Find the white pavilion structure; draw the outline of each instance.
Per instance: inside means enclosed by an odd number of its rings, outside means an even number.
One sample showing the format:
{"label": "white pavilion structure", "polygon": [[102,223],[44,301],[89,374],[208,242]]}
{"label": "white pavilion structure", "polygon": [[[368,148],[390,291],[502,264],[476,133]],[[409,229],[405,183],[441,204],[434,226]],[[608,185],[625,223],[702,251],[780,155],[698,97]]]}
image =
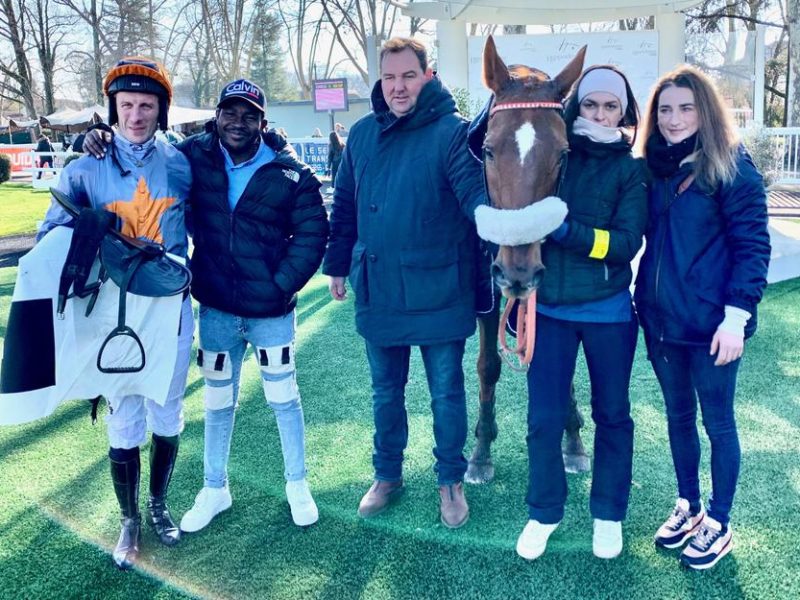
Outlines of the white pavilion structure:
{"label": "white pavilion structure", "polygon": [[679,12],[699,4],[699,0],[565,0],[562,6],[555,0],[424,0],[406,4],[400,0],[396,4],[403,4],[403,13],[408,16],[436,20],[438,47],[438,69],[452,87],[467,87],[468,80],[467,47],[467,23],[510,25],[544,25],[612,21],[618,19],[655,16],[655,28],[658,33],[658,62],[659,74],[665,73],[684,60],[685,17]]}

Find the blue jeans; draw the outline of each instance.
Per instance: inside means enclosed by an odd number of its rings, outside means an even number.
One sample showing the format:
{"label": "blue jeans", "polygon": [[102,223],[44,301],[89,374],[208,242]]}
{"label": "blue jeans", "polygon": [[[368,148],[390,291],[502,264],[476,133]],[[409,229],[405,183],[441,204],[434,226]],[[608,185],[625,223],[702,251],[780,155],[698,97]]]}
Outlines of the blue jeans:
{"label": "blue jeans", "polygon": [[[466,399],[462,363],[465,345],[465,339],[453,342],[420,346],[430,392],[435,444],[433,451],[439,486],[462,481],[467,467],[467,462],[463,454],[467,433]],[[375,428],[373,462],[376,480],[399,481],[402,477],[403,454],[408,442],[408,427],[405,403],[405,387],[408,380],[410,346],[381,347],[367,342],[366,349],[371,372],[373,395],[373,412]]]}
{"label": "blue jeans", "polygon": [[570,388],[574,374],[579,345],[583,345],[590,377],[592,417],[596,427],[594,445],[594,460],[590,499],[590,512],[594,518],[621,522],[626,515],[632,478],[633,438],[634,426],[630,413],[629,385],[638,332],[637,319],[621,323],[584,323],[551,318],[537,314],[536,348],[528,374],[528,431],[529,481],[526,499],[529,509],[529,518],[546,524],[559,523],[563,517],[567,494],[567,484],[560,442],[571,410]]}
{"label": "blue jeans", "polygon": [[198,362],[205,379],[205,432],[204,477],[206,487],[221,488],[228,484],[227,470],[242,363],[248,344],[253,346],[255,359],[259,366],[265,396],[276,417],[284,460],[284,476],[288,482],[305,478],[304,419],[299,392],[296,384],[294,353],[295,313],[273,318],[244,318],[201,305],[199,315],[200,348],[198,354]]}
{"label": "blue jeans", "polygon": [[667,417],[669,438],[680,497],[692,503],[699,503],[701,496],[699,480],[699,468],[701,453],[699,437],[696,423],[698,399],[702,412],[702,420],[711,445],[711,468],[712,492],[708,507],[708,515],[724,525],[728,524],[740,468],[741,454],[734,412],[734,400],[737,376],[740,360],[721,366],[714,366],[715,356],[709,355],[709,346],[686,346],[653,342],[649,349],[650,359],[664,395]]}

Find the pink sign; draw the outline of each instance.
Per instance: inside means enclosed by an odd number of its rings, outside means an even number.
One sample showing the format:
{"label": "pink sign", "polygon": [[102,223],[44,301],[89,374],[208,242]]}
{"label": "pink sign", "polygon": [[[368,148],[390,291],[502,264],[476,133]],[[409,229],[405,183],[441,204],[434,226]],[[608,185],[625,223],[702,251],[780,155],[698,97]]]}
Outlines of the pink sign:
{"label": "pink sign", "polygon": [[313,80],[313,92],[314,108],[316,112],[343,111],[348,111],[349,107],[347,89],[347,80],[343,78],[339,79]]}

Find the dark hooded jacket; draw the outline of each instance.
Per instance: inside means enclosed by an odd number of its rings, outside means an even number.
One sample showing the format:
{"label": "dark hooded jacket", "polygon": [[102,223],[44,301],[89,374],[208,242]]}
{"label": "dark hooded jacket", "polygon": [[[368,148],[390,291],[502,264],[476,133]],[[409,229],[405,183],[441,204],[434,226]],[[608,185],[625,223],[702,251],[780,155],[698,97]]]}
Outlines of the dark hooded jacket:
{"label": "dark hooded jacket", "polygon": [[355,297],[357,331],[370,342],[382,346],[434,344],[466,338],[475,331],[475,275],[477,246],[473,221],[475,207],[485,202],[481,165],[466,149],[467,123],[458,113],[453,97],[436,76],[421,89],[414,112],[396,119],[383,99],[380,81],[372,91],[373,111],[352,126],[337,177],[331,221],[331,236],[323,265],[324,274],[349,278]]}
{"label": "dark hooded jacket", "polygon": [[272,131],[263,134],[263,140],[277,155],[274,160],[258,169],[253,175],[232,212],[228,200],[228,180],[218,136],[215,131],[190,137],[176,146],[189,158],[193,174],[190,202],[191,212],[190,225],[195,247],[191,262],[192,276],[192,294],[201,304],[242,317],[261,318],[284,316],[296,306],[298,292],[316,271],[323,257],[328,231],[328,225],[320,191],[320,183],[310,168],[298,160],[294,151],[284,138]]}
{"label": "dark hooded jacket", "polygon": [[754,333],[757,323],[756,308],[765,288],[770,252],[766,198],[763,180],[745,149],[740,147],[737,158],[737,174],[730,184],[720,185],[714,190],[704,190],[696,180],[680,194],[679,187],[693,171],[693,163],[687,162],[669,177],[654,177],[649,190],[650,213],[646,236],[646,250],[641,260],[636,282],[635,301],[642,326],[649,341],[660,340],[669,343],[703,345],[710,343],[717,328],[724,318],[724,305],[742,308],[752,314],[745,329],[746,338]]}

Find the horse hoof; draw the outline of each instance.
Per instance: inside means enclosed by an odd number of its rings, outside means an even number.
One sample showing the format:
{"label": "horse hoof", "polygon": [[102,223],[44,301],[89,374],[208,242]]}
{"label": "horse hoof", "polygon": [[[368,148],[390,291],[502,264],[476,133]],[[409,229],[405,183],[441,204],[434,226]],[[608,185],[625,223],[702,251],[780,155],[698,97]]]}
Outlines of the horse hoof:
{"label": "horse hoof", "polygon": [[484,484],[493,481],[494,477],[494,467],[491,462],[485,463],[477,463],[469,462],[467,470],[463,479],[468,483],[473,484]]}
{"label": "horse hoof", "polygon": [[565,472],[573,474],[589,472],[591,468],[589,457],[585,454],[563,454]]}

